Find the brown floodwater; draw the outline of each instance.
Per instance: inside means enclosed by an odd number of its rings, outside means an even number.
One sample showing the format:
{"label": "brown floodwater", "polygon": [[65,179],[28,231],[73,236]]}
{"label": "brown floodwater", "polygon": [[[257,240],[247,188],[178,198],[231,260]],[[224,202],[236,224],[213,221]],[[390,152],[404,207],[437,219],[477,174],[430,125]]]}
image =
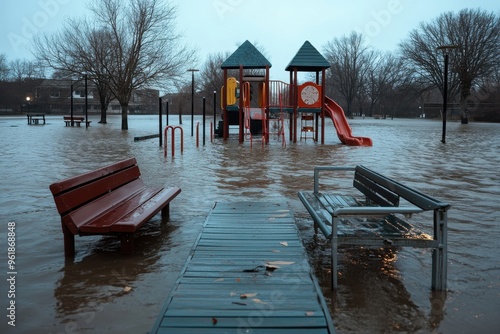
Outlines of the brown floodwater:
{"label": "brown floodwater", "polygon": [[[0,117],[0,297],[3,313],[0,323],[0,333],[146,333],[150,330],[182,268],[210,210],[216,202],[258,200],[286,203],[293,213],[312,266],[325,295],[338,333],[497,333],[500,326],[500,221],[498,211],[500,200],[500,124],[471,123],[467,126],[448,121],[446,145],[441,143],[441,122],[428,120],[355,119],[350,121],[355,135],[372,137],[374,147],[349,147],[340,144],[330,120],[327,125],[325,146],[310,140],[287,144],[285,148],[273,138],[268,146],[240,144],[233,137],[226,143],[218,139],[196,148],[195,138],[190,135],[190,120],[185,116],[184,152],[165,157],[157,139],[134,142],[133,137],[152,134],[158,131],[157,116],[129,116],[129,131],[120,131],[120,116],[109,116],[110,124],[100,125],[96,116],[90,129],[65,127],[61,116],[49,116],[46,126],[27,126],[25,117]],[[312,189],[313,167],[317,165],[353,166],[361,164],[450,203],[448,246],[448,292],[431,292],[431,250],[410,248],[382,250],[344,249],[340,251],[339,290],[334,296],[330,289],[330,251],[322,235],[315,238],[311,219],[297,197],[297,191]],[[171,204],[170,221],[163,221],[159,214],[143,228],[136,240],[136,253],[132,256],[120,256],[118,239],[111,237],[76,237],[76,258],[72,261],[64,260],[60,220],[48,187],[53,182],[128,158],[136,157],[146,183],[150,185],[177,185],[183,191]],[[9,223],[15,223],[15,298],[9,297],[7,241]],[[334,190],[351,191],[350,180],[328,180],[324,184]],[[430,234],[432,217],[417,214],[411,220]],[[15,300],[15,328],[8,324],[8,302]],[[177,124],[178,116],[171,116],[171,124]]]}

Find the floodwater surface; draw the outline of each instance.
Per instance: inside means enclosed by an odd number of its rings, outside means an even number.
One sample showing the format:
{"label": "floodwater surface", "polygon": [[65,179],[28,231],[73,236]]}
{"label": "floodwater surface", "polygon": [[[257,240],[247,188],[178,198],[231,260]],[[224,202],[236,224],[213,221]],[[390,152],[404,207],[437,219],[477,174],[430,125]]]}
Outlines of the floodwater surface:
{"label": "floodwater surface", "polygon": [[[327,123],[325,145],[320,145],[309,139],[287,144],[285,148],[274,137],[266,148],[257,143],[238,144],[237,139],[209,141],[207,126],[207,145],[198,147],[190,132],[191,124],[184,120],[184,151],[181,155],[178,139],[174,156],[164,156],[157,139],[134,142],[133,137],[153,134],[159,130],[157,116],[130,116],[128,132],[120,130],[120,116],[109,116],[109,124],[100,125],[96,116],[90,129],[65,127],[61,116],[49,116],[46,125],[28,126],[24,117],[0,117],[0,296],[2,313],[0,327],[1,333],[147,333],[153,325],[184,264],[210,210],[216,202],[259,200],[286,203],[293,212],[305,247],[328,304],[338,333],[497,333],[500,326],[500,231],[498,209],[500,201],[500,124],[473,123],[464,125],[448,121],[446,145],[441,143],[441,122],[428,120],[355,119],[350,121],[354,134],[373,138],[374,147],[349,147],[340,144],[331,122]],[[448,291],[443,293],[431,291],[431,251],[426,249],[342,249],[340,255],[339,289],[334,295],[330,288],[330,250],[322,235],[315,237],[310,217],[296,195],[299,190],[311,190],[313,186],[313,167],[317,165],[352,166],[362,164],[437,198],[450,203],[448,245]],[[136,253],[132,256],[120,256],[118,239],[111,237],[75,237],[77,255],[70,261],[64,259],[62,226],[49,189],[51,183],[125,159],[136,156],[146,185],[178,185],[183,191],[171,204],[170,220],[163,221],[159,214],[143,227],[136,240]],[[15,227],[15,297],[9,296],[8,237],[8,225]],[[350,179],[325,178],[324,186],[342,192],[352,191]],[[432,216],[424,214],[411,218],[417,226],[432,235]],[[8,324],[9,302],[15,301],[15,328]],[[170,118],[171,124],[178,125],[176,116]]]}

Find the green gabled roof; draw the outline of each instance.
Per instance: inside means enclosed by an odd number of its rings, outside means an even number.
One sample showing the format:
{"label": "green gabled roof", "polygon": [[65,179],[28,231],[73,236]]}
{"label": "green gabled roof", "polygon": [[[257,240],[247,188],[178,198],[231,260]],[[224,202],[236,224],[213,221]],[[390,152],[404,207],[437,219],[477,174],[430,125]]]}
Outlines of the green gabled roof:
{"label": "green gabled roof", "polygon": [[308,40],[302,46],[294,57],[290,62],[286,68],[286,71],[292,71],[295,67],[299,71],[318,71],[324,69],[330,68],[330,64],[317,50]]}
{"label": "green gabled roof", "polygon": [[253,44],[246,40],[242,45],[221,64],[221,69],[238,69],[241,65],[247,69],[261,69],[267,66],[271,67],[271,64]]}

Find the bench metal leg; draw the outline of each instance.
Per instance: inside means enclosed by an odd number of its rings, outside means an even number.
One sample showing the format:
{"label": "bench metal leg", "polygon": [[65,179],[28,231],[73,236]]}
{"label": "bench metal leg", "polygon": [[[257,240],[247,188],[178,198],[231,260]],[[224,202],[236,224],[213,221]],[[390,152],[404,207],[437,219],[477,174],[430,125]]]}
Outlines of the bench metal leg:
{"label": "bench metal leg", "polygon": [[170,203],[168,203],[165,207],[164,206],[161,212],[162,214],[162,217],[168,218],[170,213]]}
{"label": "bench metal leg", "polygon": [[336,290],[338,286],[338,242],[337,235],[338,217],[333,217],[332,222],[331,248],[331,265],[332,263],[331,273],[332,277],[331,278],[332,290]]}
{"label": "bench metal leg", "polygon": [[62,226],[64,238],[64,249],[65,257],[74,257],[75,253],[75,245],[74,236],[69,230],[63,222]]}
{"label": "bench metal leg", "polygon": [[432,290],[446,290],[447,280],[447,214],[446,210],[434,210],[434,237],[438,242],[439,248],[433,250],[432,257]]}
{"label": "bench metal leg", "polygon": [[332,238],[331,243],[331,267],[332,265],[331,272],[331,286],[333,290],[336,290],[338,286],[338,270],[337,272],[338,264],[337,250],[338,248],[337,242],[335,239],[337,238]]}
{"label": "bench metal leg", "polygon": [[121,239],[121,253],[124,255],[130,255],[134,253],[134,235],[130,233],[124,233],[120,235]]}

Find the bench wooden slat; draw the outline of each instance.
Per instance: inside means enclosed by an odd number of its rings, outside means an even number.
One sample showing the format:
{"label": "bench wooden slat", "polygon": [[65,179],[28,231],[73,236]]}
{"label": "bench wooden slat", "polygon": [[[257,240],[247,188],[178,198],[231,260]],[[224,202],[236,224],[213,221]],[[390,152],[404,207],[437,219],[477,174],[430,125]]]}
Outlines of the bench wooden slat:
{"label": "bench wooden slat", "polygon": [[83,186],[73,189],[56,197],[56,204],[60,213],[64,213],[77,208],[82,205],[96,198],[109,193],[118,188],[139,178],[140,174],[138,166],[134,166],[100,178],[93,182],[88,183]]}
{"label": "bench wooden slat", "polygon": [[[80,208],[85,210],[77,210],[79,214],[78,218],[83,217],[80,221],[79,232],[81,234],[93,234],[105,234],[111,232],[111,226],[123,217],[132,211],[135,210],[159,192],[162,189],[147,189],[143,187],[139,189],[140,190],[129,194],[122,192],[123,196],[112,198],[101,198],[91,203],[88,207]],[[91,213],[94,209],[98,212],[94,217]],[[121,188],[116,191],[109,194],[112,195],[116,192],[121,192]]]}
{"label": "bench wooden slat", "polygon": [[332,196],[329,194],[323,194],[323,196],[333,208],[340,207],[354,207],[363,205],[353,196],[339,195]]}
{"label": "bench wooden slat", "polygon": [[135,232],[139,226],[135,223],[138,221],[146,222],[152,218],[159,210],[164,208],[165,206],[169,205],[170,199],[175,197],[181,192],[180,188],[174,187],[165,189],[157,193],[154,197],[150,199],[143,205],[138,209],[133,211],[127,215],[123,217],[111,226],[111,232]]}
{"label": "bench wooden slat", "polygon": [[396,194],[382,187],[359,173],[355,173],[354,181],[353,182],[353,186],[357,189],[373,202],[380,206],[399,206],[399,201],[400,197]]}
{"label": "bench wooden slat", "polygon": [[[130,213],[138,211],[141,212],[146,207],[152,208],[157,213],[162,207],[161,205],[167,203],[160,203],[159,200],[166,200],[167,197],[160,197],[149,203],[155,196],[159,194],[162,189],[147,189],[143,188],[140,192],[135,193],[134,196],[109,209],[93,219],[88,221],[81,225],[79,229],[80,233],[97,234],[103,234],[115,232],[126,232],[133,233],[141,226],[152,217],[152,216],[147,219],[147,216],[141,217],[140,215],[136,215],[134,220],[129,219],[130,227],[127,231],[122,231],[113,228],[113,225],[123,221],[127,221],[127,217]],[[95,205],[101,205],[99,200]]]}
{"label": "bench wooden slat", "polygon": [[144,190],[144,183],[140,178],[132,182],[121,187],[103,196],[98,200],[93,201],[74,210],[62,216],[62,220],[68,227],[73,234],[79,234],[81,227],[93,220],[97,219],[108,211],[114,209],[122,204],[122,203],[127,201],[138,193]]}
{"label": "bench wooden slat", "polygon": [[54,196],[59,195],[64,192],[71,190],[71,189],[85,184],[99,178],[136,165],[137,163],[136,158],[129,158],[131,159],[124,160],[113,165],[108,166],[73,177],[63,180],[53,184],[49,187],[51,191]]}
{"label": "bench wooden slat", "polygon": [[370,170],[363,166],[356,166],[356,173],[359,173],[368,177],[372,180],[376,182],[402,197],[409,202],[419,207],[424,210],[430,210],[441,209],[449,206],[449,204],[439,201],[423,193],[416,190],[403,185],[380,174]]}

